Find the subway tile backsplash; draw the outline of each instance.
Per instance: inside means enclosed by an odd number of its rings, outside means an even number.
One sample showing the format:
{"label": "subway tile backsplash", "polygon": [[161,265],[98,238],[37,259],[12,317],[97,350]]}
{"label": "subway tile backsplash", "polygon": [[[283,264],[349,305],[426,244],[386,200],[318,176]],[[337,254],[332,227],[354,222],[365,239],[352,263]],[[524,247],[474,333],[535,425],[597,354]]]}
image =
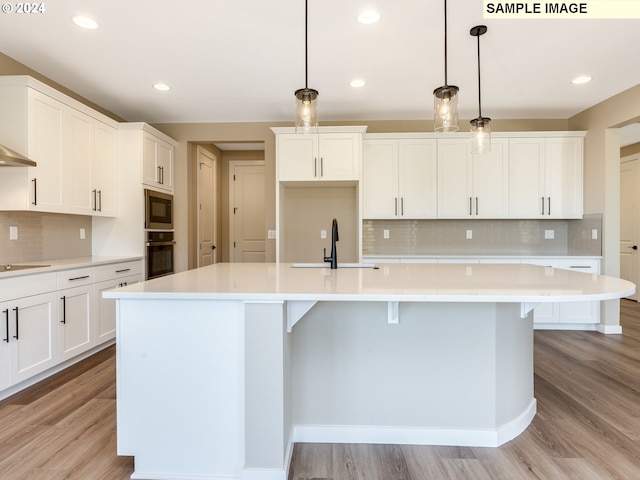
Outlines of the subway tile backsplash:
{"label": "subway tile backsplash", "polygon": [[[583,220],[363,220],[363,256],[408,255],[521,255],[526,256],[549,255],[553,256],[558,255],[601,256],[601,241],[602,215],[584,215]],[[597,230],[597,239],[592,239],[593,229]],[[384,238],[387,230],[389,238]]]}
{"label": "subway tile backsplash", "polygon": [[[53,259],[90,256],[92,251],[91,228],[91,216],[65,215],[20,211],[18,212],[0,212],[0,264],[40,261]],[[17,227],[17,240],[10,239],[10,227]],[[80,238],[80,228],[85,230],[85,239]]]}

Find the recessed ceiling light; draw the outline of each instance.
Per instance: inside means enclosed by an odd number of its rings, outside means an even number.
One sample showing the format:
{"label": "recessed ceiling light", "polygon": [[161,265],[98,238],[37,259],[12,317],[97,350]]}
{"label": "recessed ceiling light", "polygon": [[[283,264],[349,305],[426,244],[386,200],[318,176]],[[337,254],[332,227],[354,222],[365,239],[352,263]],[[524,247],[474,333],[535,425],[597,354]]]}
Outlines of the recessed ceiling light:
{"label": "recessed ceiling light", "polygon": [[379,21],[381,17],[379,12],[372,10],[367,10],[360,13],[357,18],[359,23],[366,24],[371,24],[375,23]]}
{"label": "recessed ceiling light", "polygon": [[168,91],[172,88],[168,85],[163,83],[157,83],[153,86],[156,90],[163,91]]}
{"label": "recessed ceiling light", "polygon": [[579,76],[573,79],[572,82],[572,83],[576,85],[583,84],[590,82],[592,79],[592,77],[587,75],[582,75],[584,76]]}
{"label": "recessed ceiling light", "polygon": [[366,82],[363,80],[359,79],[355,79],[350,82],[350,86],[355,88],[359,88],[365,86]]}
{"label": "recessed ceiling light", "polygon": [[72,19],[73,23],[80,27],[87,29],[97,29],[99,25],[96,21],[88,17],[84,16],[74,16]]}

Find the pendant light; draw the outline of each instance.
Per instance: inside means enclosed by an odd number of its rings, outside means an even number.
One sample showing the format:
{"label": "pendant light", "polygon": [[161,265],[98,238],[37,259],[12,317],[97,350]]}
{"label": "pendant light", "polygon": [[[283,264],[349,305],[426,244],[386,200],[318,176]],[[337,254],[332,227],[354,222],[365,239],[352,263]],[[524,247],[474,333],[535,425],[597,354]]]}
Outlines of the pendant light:
{"label": "pendant light", "polygon": [[447,1],[444,0],[444,85],[434,90],[434,131],[453,132],[458,130],[458,95],[459,87],[447,84]]}
{"label": "pendant light", "polygon": [[305,87],[295,91],[296,103],[296,119],[295,121],[296,133],[313,133],[317,131],[318,124],[317,107],[317,99],[319,94],[317,90],[308,88],[308,43],[307,39],[308,35],[307,31],[308,17],[308,0],[305,0]]}
{"label": "pendant light", "polygon": [[482,116],[481,105],[481,85],[480,62],[480,36],[487,32],[487,27],[483,25],[473,27],[470,31],[470,35],[477,37],[478,82],[478,100],[479,112],[478,117],[470,121],[471,125],[471,152],[477,154],[487,153],[491,151],[491,141],[490,118]]}

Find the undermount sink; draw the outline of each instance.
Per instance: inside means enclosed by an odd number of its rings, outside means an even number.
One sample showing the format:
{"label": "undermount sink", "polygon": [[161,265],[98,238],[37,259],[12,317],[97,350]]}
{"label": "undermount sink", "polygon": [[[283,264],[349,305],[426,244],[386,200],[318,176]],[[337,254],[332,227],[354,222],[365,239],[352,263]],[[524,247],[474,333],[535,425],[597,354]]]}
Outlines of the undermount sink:
{"label": "undermount sink", "polygon": [[[378,268],[375,264],[363,263],[338,263],[338,268],[371,268],[376,269]],[[294,263],[291,268],[330,268],[330,263]]]}
{"label": "undermount sink", "polygon": [[21,264],[5,264],[0,266],[0,272],[5,272],[30,269],[48,267],[51,265]]}

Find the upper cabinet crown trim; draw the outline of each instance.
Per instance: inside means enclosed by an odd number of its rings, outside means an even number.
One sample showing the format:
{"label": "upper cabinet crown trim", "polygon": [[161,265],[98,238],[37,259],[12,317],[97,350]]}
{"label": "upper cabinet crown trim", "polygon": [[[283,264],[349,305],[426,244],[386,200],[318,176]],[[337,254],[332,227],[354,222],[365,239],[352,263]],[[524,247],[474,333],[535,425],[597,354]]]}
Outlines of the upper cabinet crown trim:
{"label": "upper cabinet crown trim", "polygon": [[0,86],[28,87],[63,103],[67,106],[79,111],[87,115],[112,127],[117,128],[119,124],[116,120],[71,97],[40,81],[28,75],[8,75],[4,76],[0,75]]}
{"label": "upper cabinet crown trim", "polygon": [[146,123],[142,122],[128,122],[124,123],[119,123],[119,130],[124,130],[143,131],[151,134],[170,144],[175,147],[179,142],[152,126]]}
{"label": "upper cabinet crown trim", "polygon": [[[425,132],[399,132],[395,133],[365,133],[362,139],[415,139],[419,138],[424,139],[444,139],[469,138],[469,132],[451,132],[447,133]],[[549,138],[586,137],[587,131],[520,131],[516,132],[491,132],[492,138],[528,138],[526,137],[537,138],[542,137]]]}
{"label": "upper cabinet crown trim", "polygon": [[[319,126],[316,133],[365,133],[367,129],[367,126]],[[271,127],[271,130],[276,134],[291,134],[296,133],[295,127]]]}

